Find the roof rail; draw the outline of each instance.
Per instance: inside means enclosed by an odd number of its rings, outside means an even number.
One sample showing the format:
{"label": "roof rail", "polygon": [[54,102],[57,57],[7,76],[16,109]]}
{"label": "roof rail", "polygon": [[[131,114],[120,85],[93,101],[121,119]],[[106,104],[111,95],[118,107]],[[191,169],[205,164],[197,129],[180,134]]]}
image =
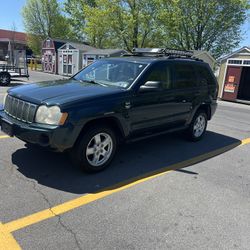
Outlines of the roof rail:
{"label": "roof rail", "polygon": [[174,49],[166,48],[165,50],[165,54],[169,56],[177,56],[192,57],[194,54],[194,52],[189,50],[182,50]]}
{"label": "roof rail", "polygon": [[123,56],[159,56],[157,57],[161,56],[165,56],[165,48],[133,48],[131,53],[124,54]]}
{"label": "roof rail", "polygon": [[133,48],[132,50],[132,54],[165,54],[165,49],[163,48]]}
{"label": "roof rail", "polygon": [[159,57],[163,57],[165,56],[172,59],[173,58],[189,58],[195,60],[200,60],[200,59],[193,57],[194,53],[193,51],[185,50],[174,49],[168,48],[133,48],[132,52],[127,54],[122,55],[125,56],[146,56]]}

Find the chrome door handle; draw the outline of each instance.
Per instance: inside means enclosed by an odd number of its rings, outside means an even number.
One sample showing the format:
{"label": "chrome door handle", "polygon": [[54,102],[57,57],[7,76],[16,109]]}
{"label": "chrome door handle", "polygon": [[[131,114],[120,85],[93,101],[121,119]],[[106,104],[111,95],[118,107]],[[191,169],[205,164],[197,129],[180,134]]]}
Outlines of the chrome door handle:
{"label": "chrome door handle", "polygon": [[187,101],[186,100],[182,100],[182,103],[186,103]]}

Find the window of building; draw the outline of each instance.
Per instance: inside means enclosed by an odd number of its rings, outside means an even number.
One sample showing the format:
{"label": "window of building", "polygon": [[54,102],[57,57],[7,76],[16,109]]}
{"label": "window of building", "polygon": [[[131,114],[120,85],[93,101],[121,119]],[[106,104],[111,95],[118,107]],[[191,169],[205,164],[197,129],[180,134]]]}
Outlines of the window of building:
{"label": "window of building", "polygon": [[239,65],[242,64],[242,60],[230,60],[229,59],[228,64],[235,64]]}
{"label": "window of building", "polygon": [[244,60],[243,64],[246,65],[250,65],[250,60]]}
{"label": "window of building", "polygon": [[48,40],[46,42],[46,47],[49,48],[51,47],[51,42],[52,41]]}

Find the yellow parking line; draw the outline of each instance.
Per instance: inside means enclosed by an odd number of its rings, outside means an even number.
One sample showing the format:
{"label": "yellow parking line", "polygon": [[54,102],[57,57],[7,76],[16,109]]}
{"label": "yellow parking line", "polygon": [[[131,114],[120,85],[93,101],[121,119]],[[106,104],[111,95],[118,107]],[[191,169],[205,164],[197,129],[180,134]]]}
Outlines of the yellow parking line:
{"label": "yellow parking line", "polygon": [[59,215],[85,205],[100,199],[129,188],[144,182],[155,178],[163,175],[173,170],[187,167],[200,162],[211,158],[217,155],[221,154],[238,146],[244,144],[244,145],[250,143],[250,137],[248,139],[234,143],[225,147],[212,151],[179,163],[177,163],[150,173],[146,175],[138,177],[135,179],[120,183],[112,187],[107,188],[96,193],[88,194],[83,196],[61,204],[53,207],[30,215],[7,223],[4,225],[6,232],[13,232],[20,229],[24,228],[28,226]]}
{"label": "yellow parking line", "polygon": [[11,137],[6,135],[2,135],[2,137],[0,134],[0,139],[2,139],[11,138]]}
{"label": "yellow parking line", "polygon": [[21,250],[21,248],[16,241],[13,236],[9,232],[5,230],[5,228],[1,222],[0,223],[0,249],[5,250]]}
{"label": "yellow parking line", "polygon": [[242,140],[241,143],[242,146],[248,144],[250,144],[250,138],[245,138],[247,139]]}

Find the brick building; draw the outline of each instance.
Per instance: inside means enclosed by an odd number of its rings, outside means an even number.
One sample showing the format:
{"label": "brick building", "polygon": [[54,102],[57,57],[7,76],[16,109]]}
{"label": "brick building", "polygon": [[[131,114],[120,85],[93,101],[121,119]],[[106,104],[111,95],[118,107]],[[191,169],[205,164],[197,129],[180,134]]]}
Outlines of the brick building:
{"label": "brick building", "polygon": [[0,29],[0,61],[4,61],[10,63],[14,63],[15,54],[21,51],[26,51],[28,47],[27,46],[27,36],[25,33],[21,32],[6,30]]}

